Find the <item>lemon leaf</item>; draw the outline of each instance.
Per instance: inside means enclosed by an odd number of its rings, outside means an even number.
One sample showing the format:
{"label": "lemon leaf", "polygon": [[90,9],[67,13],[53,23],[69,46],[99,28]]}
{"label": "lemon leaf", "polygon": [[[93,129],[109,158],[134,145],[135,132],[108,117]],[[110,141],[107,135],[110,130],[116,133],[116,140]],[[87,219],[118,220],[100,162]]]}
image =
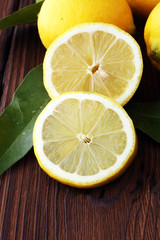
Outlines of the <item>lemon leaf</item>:
{"label": "lemon leaf", "polygon": [[158,142],[160,142],[160,101],[156,101],[158,102],[150,103],[136,103],[128,104],[125,108],[128,113],[132,119],[136,128],[140,129],[142,131]]}
{"label": "lemon leaf", "polygon": [[1,174],[10,167],[27,153],[32,146],[32,135],[34,123],[37,117],[42,110],[46,105],[48,103],[49,99],[48,95],[43,86],[42,73],[42,64],[31,70],[26,76],[21,84],[18,88],[15,93],[12,102],[3,112],[0,117],[0,174]]}
{"label": "lemon leaf", "polygon": [[33,23],[37,21],[37,16],[40,10],[42,3],[43,2],[37,2],[39,3],[32,4],[21,9],[9,15],[8,16],[1,19],[0,20],[0,29],[3,29],[11,27],[18,25],[30,23]]}

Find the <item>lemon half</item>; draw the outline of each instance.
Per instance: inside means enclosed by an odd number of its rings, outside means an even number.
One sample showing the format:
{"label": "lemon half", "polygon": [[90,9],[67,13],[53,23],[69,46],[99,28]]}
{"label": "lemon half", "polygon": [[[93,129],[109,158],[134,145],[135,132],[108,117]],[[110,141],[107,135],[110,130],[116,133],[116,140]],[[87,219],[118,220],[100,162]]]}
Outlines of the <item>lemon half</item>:
{"label": "lemon half", "polygon": [[139,46],[132,36],[117,27],[109,24],[95,23],[89,23],[77,26],[63,35],[53,42],[46,52],[43,68],[44,68],[44,85],[50,97],[53,98],[58,95],[65,92],[80,91],[98,92],[99,93],[110,97],[114,99],[122,105],[128,102],[136,90],[140,82],[143,66],[141,52]]}
{"label": "lemon half", "polygon": [[122,107],[117,103],[111,99],[95,93],[74,92],[72,93],[63,94],[51,101],[41,113],[36,121],[33,133],[33,143],[35,154],[42,169],[51,177],[65,184],[81,188],[86,188],[100,186],[113,180],[119,176],[129,165],[135,156],[137,148],[137,142],[135,130],[132,121]]}

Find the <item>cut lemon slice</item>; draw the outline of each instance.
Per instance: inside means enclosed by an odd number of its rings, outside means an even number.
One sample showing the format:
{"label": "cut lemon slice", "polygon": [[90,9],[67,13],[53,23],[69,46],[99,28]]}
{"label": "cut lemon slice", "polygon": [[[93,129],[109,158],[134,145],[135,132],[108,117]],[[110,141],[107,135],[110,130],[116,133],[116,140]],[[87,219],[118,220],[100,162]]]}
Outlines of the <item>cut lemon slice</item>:
{"label": "cut lemon slice", "polygon": [[136,149],[137,143],[135,131],[133,124],[131,120],[123,108],[117,103],[111,99],[95,93],[86,93],[71,93],[63,94],[51,101],[42,112],[36,121],[33,134],[33,142],[35,154],[42,169],[50,176],[65,184],[81,188],[85,188],[99,186],[111,181],[120,175],[132,161],[136,153]]}
{"label": "cut lemon slice", "polygon": [[141,52],[139,46],[132,36],[115,26],[109,24],[97,23],[89,23],[85,24],[79,25],[61,36],[53,42],[46,52],[44,60],[44,84],[47,91],[51,98],[53,98],[58,95],[65,92],[80,91],[98,92],[99,93],[110,97],[114,99],[122,105],[128,102],[136,90],[140,82],[143,66]]}

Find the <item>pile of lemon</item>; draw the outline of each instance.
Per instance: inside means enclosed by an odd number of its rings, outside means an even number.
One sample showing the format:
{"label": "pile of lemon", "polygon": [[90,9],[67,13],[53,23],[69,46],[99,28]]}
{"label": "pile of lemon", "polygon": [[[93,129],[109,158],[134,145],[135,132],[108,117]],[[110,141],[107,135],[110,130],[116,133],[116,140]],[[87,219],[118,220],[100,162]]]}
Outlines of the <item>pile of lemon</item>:
{"label": "pile of lemon", "polygon": [[137,140],[135,130],[132,121],[124,110],[122,106],[128,102],[135,92],[140,82],[143,66],[141,51],[137,43],[129,33],[133,33],[135,30],[132,13],[128,3],[124,0],[45,0],[40,11],[38,19],[38,26],[39,34],[43,44],[47,49],[43,63],[44,85],[49,95],[52,99],[40,115],[35,124],[33,135],[34,150],[40,165],[45,172],[62,183],[77,187],[84,188],[99,186],[113,180],[117,177],[126,169],[133,159],[136,153],[137,147]]}

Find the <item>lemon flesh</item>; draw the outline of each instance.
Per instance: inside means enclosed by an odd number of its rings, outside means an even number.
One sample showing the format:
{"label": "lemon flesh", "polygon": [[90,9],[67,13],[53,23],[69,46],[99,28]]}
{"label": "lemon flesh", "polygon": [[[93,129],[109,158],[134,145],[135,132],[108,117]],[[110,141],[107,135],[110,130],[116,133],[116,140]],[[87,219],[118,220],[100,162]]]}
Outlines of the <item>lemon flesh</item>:
{"label": "lemon flesh", "polygon": [[112,100],[96,94],[78,93],[72,93],[63,95],[49,103],[36,122],[33,136],[35,153],[41,167],[52,177],[66,184],[79,187],[88,187],[100,185],[112,180],[120,174],[126,168],[133,158],[136,151],[136,137],[134,128],[131,120],[122,108]]}
{"label": "lemon flesh", "polygon": [[51,98],[53,98],[58,95],[65,92],[80,91],[98,92],[114,99],[119,103],[123,105],[132,97],[139,84],[142,72],[142,59],[140,50],[138,45],[132,37],[128,34],[114,26],[107,24],[96,24],[88,24],[80,25],[62,36],[52,44],[46,53],[44,61],[44,84]]}

